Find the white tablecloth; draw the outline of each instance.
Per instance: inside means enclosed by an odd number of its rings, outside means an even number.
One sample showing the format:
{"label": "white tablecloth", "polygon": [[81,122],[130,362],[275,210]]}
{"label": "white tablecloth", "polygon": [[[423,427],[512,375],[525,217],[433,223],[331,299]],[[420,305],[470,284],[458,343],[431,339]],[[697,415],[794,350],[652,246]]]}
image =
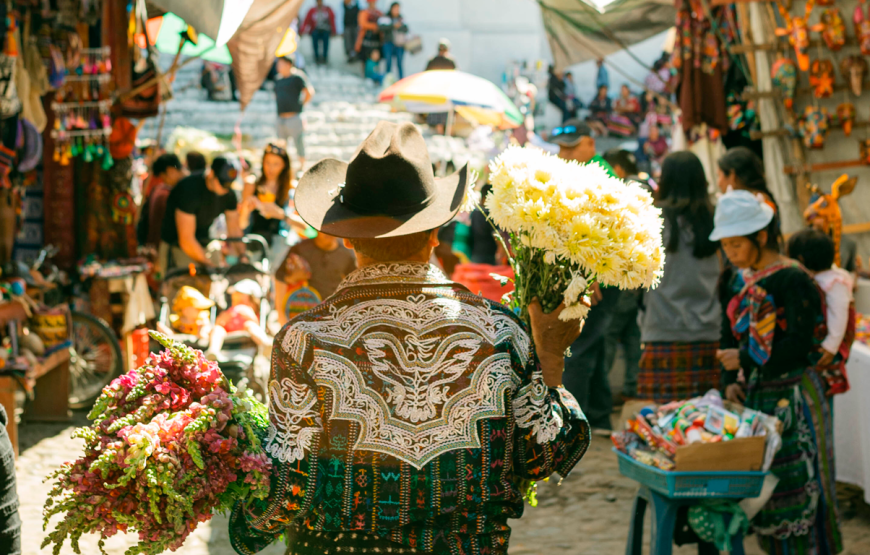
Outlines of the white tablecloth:
{"label": "white tablecloth", "polygon": [[847,370],[851,388],[847,393],[834,397],[834,420],[835,442],[836,480],[864,488],[864,499],[870,504],[870,347],[856,342],[853,346]]}
{"label": "white tablecloth", "polygon": [[856,311],[861,314],[870,314],[870,280],[861,277],[858,281],[856,290],[854,295],[855,297],[855,301]]}

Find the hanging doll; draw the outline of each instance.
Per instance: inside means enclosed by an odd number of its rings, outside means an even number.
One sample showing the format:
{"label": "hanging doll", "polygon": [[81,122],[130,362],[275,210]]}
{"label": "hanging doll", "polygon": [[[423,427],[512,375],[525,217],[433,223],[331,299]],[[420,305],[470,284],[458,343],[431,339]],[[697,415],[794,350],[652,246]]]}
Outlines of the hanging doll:
{"label": "hanging doll", "polygon": [[824,25],[818,24],[811,27],[807,25],[814,4],[814,0],[808,0],[805,9],[805,15],[802,17],[793,17],[781,2],[776,2],[782,16],[786,23],[786,28],[775,28],[775,35],[782,37],[789,36],[789,43],[793,46],[797,59],[799,67],[801,71],[808,71],[810,64],[808,52],[810,43],[808,35],[810,31],[820,32],[824,29]]}
{"label": "hanging doll", "polygon": [[863,8],[866,1],[863,0],[856,6],[853,17],[856,35],[862,55],[870,55],[870,8],[868,8],[868,13],[866,17]]}
{"label": "hanging doll", "polygon": [[856,112],[854,105],[848,102],[846,103],[842,103],[837,106],[837,118],[841,125],[845,135],[850,137],[854,123]]}
{"label": "hanging doll", "polygon": [[813,88],[813,93],[815,97],[820,99],[832,96],[834,91],[834,68],[833,63],[829,60],[821,60],[817,59],[812,62],[809,80],[810,84]]}
{"label": "hanging doll", "polygon": [[812,191],[818,197],[807,208],[804,212],[805,221],[810,225],[830,235],[834,242],[835,264],[840,265],[840,247],[842,231],[842,216],[838,201],[852,192],[857,184],[858,176],[850,178],[846,173],[836,180],[832,186],[830,194],[825,194],[817,187],[813,186]]}
{"label": "hanging doll", "polygon": [[822,33],[822,38],[830,51],[838,51],[845,45],[846,39],[846,32],[845,23],[838,8],[827,8],[823,13],[821,17],[821,21],[824,26]]}
{"label": "hanging doll", "polygon": [[812,149],[823,149],[825,142],[827,133],[829,129],[829,116],[825,108],[819,108],[812,106],[807,106],[800,122],[800,131],[805,147]]}
{"label": "hanging doll", "polygon": [[780,90],[784,100],[785,107],[790,111],[792,111],[797,82],[797,68],[794,62],[789,58],[783,57],[779,57],[774,63],[771,69],[771,74],[773,86]]}
{"label": "hanging doll", "polygon": [[868,69],[868,65],[864,58],[857,55],[845,57],[841,62],[840,68],[843,78],[849,82],[850,88],[855,96],[861,96],[863,87],[863,83],[867,77]]}

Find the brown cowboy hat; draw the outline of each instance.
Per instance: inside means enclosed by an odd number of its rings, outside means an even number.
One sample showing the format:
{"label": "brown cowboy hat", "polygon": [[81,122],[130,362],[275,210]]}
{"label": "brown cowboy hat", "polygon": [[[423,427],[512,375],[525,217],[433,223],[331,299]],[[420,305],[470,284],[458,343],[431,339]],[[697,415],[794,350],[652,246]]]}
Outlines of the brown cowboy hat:
{"label": "brown cowboy hat", "polygon": [[323,160],[311,168],[301,179],[295,194],[295,206],[302,219],[317,230],[333,236],[347,238],[380,238],[401,236],[434,229],[446,224],[458,213],[465,197],[468,178],[467,165],[449,177],[435,179],[425,141],[417,128],[411,123],[381,122],[357,150],[349,164],[333,159]]}

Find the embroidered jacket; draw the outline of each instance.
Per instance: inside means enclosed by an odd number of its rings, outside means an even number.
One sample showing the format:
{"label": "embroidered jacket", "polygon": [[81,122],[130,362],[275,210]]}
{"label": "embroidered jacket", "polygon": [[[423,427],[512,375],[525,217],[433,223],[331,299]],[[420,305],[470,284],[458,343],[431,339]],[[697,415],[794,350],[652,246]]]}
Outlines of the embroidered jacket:
{"label": "embroidered jacket", "polygon": [[[276,337],[269,391],[271,428],[266,447],[277,465],[270,498],[237,505],[229,522],[232,544],[239,554],[255,553],[284,534],[292,553],[360,552],[470,555],[507,553],[510,530],[506,520],[523,515],[520,479],[541,480],[556,472],[565,477],[583,455],[589,443],[589,427],[575,399],[563,388],[546,387],[529,333],[511,311],[448,280],[437,268],[423,264],[398,263],[363,267],[347,277],[333,297],[291,321]],[[337,549],[341,542],[372,548]]]}

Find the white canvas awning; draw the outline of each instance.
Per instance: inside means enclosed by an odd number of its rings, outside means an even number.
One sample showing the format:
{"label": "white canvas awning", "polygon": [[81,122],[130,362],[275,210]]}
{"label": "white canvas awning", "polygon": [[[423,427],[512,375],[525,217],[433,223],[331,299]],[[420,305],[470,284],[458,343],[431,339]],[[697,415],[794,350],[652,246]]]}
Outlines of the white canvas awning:
{"label": "white canvas awning", "polygon": [[675,24],[676,12],[672,0],[617,0],[605,4],[601,2],[597,5],[590,0],[537,0],[541,9],[543,22],[551,48],[555,65],[560,70],[582,62],[607,56],[671,28]]}

